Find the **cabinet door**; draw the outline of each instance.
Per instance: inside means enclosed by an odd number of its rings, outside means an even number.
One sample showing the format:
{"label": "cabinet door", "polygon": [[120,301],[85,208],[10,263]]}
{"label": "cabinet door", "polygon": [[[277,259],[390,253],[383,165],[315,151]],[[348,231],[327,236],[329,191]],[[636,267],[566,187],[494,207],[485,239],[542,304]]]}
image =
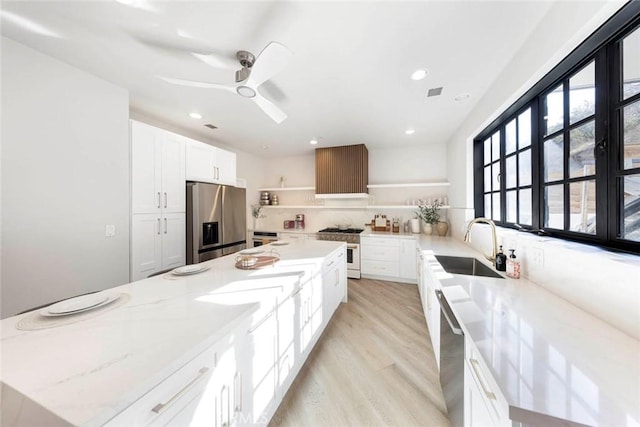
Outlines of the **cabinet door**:
{"label": "cabinet door", "polygon": [[187,140],[186,145],[186,161],[185,166],[186,176],[186,180],[203,182],[216,183],[215,154],[215,148],[206,144],[193,140]]}
{"label": "cabinet door", "polygon": [[483,427],[496,425],[496,423],[487,404],[486,404],[482,395],[482,392],[467,362],[464,365],[464,427]]}
{"label": "cabinet door", "polygon": [[416,244],[415,240],[411,239],[400,239],[400,256],[399,260],[400,270],[400,277],[405,279],[416,280],[417,276],[416,269]]}
{"label": "cabinet door", "polygon": [[218,148],[216,151],[216,159],[215,161],[217,169],[216,174],[216,181],[221,184],[236,186],[236,154],[232,152]]}
{"label": "cabinet door", "polygon": [[300,299],[300,291],[296,294],[291,296],[282,302],[278,307],[277,313],[278,333],[278,380],[279,400],[283,397],[295,378],[299,369],[303,365],[299,356],[300,340],[300,324],[296,323],[301,319],[296,314]]}
{"label": "cabinet door", "polygon": [[277,390],[278,386],[277,365],[278,344],[277,340],[278,326],[275,308],[271,312],[256,320],[246,331],[247,341],[246,354],[251,356],[249,368],[244,370],[244,382],[242,402],[245,404],[242,410],[246,418],[242,420],[242,424],[252,425],[265,423],[274,413],[277,405]]}
{"label": "cabinet door", "polygon": [[162,243],[162,268],[165,269],[173,268],[185,265],[186,259],[186,214],[182,213],[171,213],[163,215],[161,223],[162,229],[161,231]]}
{"label": "cabinet door", "polygon": [[162,227],[160,215],[150,214],[133,214],[132,218],[131,241],[131,280],[134,281],[143,279],[156,272],[160,271],[162,267]]}
{"label": "cabinet door", "polygon": [[159,213],[162,205],[161,183],[161,154],[158,150],[158,129],[152,127],[135,121],[131,121],[131,155],[132,187],[132,213],[136,214],[141,213]]}
{"label": "cabinet door", "polygon": [[161,142],[162,164],[162,172],[161,176],[162,186],[162,208],[165,213],[169,212],[174,213],[186,211],[186,202],[185,197],[186,193],[185,170],[185,154],[184,141],[177,135],[169,133],[164,133]]}

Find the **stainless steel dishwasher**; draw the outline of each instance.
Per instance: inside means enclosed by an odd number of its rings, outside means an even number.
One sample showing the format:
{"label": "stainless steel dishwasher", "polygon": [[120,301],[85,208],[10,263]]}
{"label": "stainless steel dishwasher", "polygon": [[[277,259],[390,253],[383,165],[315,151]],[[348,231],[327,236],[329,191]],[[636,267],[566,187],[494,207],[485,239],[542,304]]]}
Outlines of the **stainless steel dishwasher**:
{"label": "stainless steel dishwasher", "polygon": [[441,290],[435,290],[436,294],[440,304],[440,381],[448,413],[448,417],[452,427],[462,427],[464,419],[464,335],[461,328]]}

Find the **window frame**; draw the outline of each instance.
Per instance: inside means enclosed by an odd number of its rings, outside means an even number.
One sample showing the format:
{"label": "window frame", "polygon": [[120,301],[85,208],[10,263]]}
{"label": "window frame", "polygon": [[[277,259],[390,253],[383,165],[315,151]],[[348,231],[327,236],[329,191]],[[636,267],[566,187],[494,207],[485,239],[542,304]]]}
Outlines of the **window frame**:
{"label": "window frame", "polygon": [[[506,177],[506,158],[520,151],[520,147],[506,157],[506,126],[531,107],[531,157],[532,225],[524,225],[525,229],[536,231],[541,230],[552,236],[640,254],[640,243],[621,238],[624,215],[622,184],[625,176],[640,173],[640,167],[627,170],[623,168],[621,146],[623,142],[619,126],[624,107],[640,101],[640,94],[636,94],[625,100],[621,98],[622,82],[621,44],[625,36],[640,28],[640,2],[630,2],[622,8],[511,106],[474,138],[473,148],[474,164],[474,205],[476,217],[484,217],[484,141],[496,133],[500,133],[500,177]],[[545,203],[544,154],[544,141],[549,140],[552,135],[563,135],[564,147],[563,163],[564,167],[562,183],[564,195],[564,229],[544,228]],[[595,178],[596,204],[596,228],[594,234],[570,231],[570,210],[569,187],[571,183],[587,181]],[[588,177],[570,177],[569,168],[570,131],[592,121],[595,127],[594,143],[595,175]],[[570,79],[591,62],[594,61],[595,110],[593,114],[571,123],[569,97]],[[545,96],[559,85],[563,85],[563,123],[562,128],[543,136],[544,123]],[[493,221],[498,225],[510,228],[521,228],[514,223],[507,221],[506,178],[500,181],[500,218]],[[519,197],[517,197],[517,218],[519,219]],[[519,177],[516,182],[519,194]]]}

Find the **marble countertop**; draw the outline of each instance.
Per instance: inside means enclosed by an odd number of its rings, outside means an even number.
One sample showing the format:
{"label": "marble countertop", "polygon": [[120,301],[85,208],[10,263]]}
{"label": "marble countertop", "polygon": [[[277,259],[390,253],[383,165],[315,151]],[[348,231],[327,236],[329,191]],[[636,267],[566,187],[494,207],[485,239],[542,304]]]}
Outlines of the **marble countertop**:
{"label": "marble countertop", "polygon": [[445,273],[433,255],[440,254],[463,256],[473,256],[489,265],[482,255],[463,243],[454,239],[421,236],[419,241],[426,258],[440,282],[443,291],[466,335],[472,339],[493,375],[509,405],[510,417],[516,420],[526,420],[541,415],[593,426],[640,426],[640,342],[526,279],[496,279]]}
{"label": "marble countertop", "polygon": [[17,322],[34,313],[26,313],[0,321],[2,363],[0,377],[4,392],[14,391],[25,397],[24,401],[38,405],[71,424],[101,425],[129,405],[170,374],[250,318],[259,310],[270,310],[282,296],[289,295],[299,284],[302,276],[320,267],[324,258],[345,243],[309,240],[276,247],[266,245],[259,248],[267,251],[274,249],[280,254],[280,260],[273,268],[257,270],[235,269],[235,255],[208,261],[209,270],[192,276],[174,276],[169,273],[114,288],[107,291],[124,293],[131,297],[126,303],[88,319],[56,328],[27,331],[15,329]]}

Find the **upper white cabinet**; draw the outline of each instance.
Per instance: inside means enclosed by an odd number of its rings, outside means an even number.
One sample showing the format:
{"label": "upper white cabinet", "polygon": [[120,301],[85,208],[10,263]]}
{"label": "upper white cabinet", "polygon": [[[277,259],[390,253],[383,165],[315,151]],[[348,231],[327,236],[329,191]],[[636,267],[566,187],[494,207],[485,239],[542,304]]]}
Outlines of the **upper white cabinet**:
{"label": "upper white cabinet", "polygon": [[185,212],[185,148],[180,136],[171,133],[136,121],[131,121],[132,197],[132,213],[137,214],[141,213],[180,212]]}
{"label": "upper white cabinet", "polygon": [[185,138],[186,140],[186,179],[190,181],[206,182],[236,186],[236,154],[201,142]]}

